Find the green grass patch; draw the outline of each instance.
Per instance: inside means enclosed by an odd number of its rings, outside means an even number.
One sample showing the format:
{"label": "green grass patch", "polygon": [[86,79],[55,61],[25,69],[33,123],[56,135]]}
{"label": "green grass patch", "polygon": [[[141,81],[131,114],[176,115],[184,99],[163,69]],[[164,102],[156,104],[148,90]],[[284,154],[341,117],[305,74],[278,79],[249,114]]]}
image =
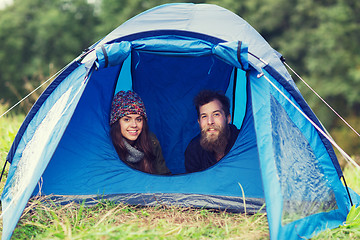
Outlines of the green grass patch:
{"label": "green grass patch", "polygon": [[[345,177],[347,185],[356,192],[359,193],[360,193],[360,170],[352,165],[353,164],[347,164],[344,168],[343,173],[344,177]],[[356,157],[353,158],[356,159]],[[358,162],[360,162],[359,159]]]}
{"label": "green grass patch", "polygon": [[[25,117],[24,115],[14,115],[10,113],[7,114],[0,118],[0,171],[1,171],[4,165],[6,158],[7,155],[10,149],[12,143]],[[7,177],[8,171],[8,166],[5,170],[3,178],[0,184],[0,189],[3,189],[6,177]],[[0,113],[1,115],[9,108],[5,105],[1,105],[0,103]]]}

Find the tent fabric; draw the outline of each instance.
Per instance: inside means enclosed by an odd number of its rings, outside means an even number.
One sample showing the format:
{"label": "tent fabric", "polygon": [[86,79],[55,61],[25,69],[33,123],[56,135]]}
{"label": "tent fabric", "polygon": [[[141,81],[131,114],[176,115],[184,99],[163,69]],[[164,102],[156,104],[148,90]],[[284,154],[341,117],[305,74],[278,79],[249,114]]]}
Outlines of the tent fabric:
{"label": "tent fabric", "polygon": [[[265,81],[252,81],[254,96],[253,106],[258,114],[254,114],[255,124],[259,138],[264,138],[259,147],[259,151],[263,178],[269,179],[264,184],[264,189],[272,189],[272,192],[265,192],[265,196],[269,221],[269,225],[273,224],[273,233],[280,238],[287,238],[289,232],[295,229],[300,236],[310,236],[328,228],[339,226],[345,220],[349,202],[348,198],[335,168],[325,147],[316,131],[302,115],[294,108],[275,90]],[[327,225],[322,225],[323,218],[328,218]],[[264,97],[269,99],[262,101]],[[271,204],[267,203],[272,199]],[[279,83],[277,87],[282,87]],[[285,89],[281,90],[286,93]]]}
{"label": "tent fabric", "polygon": [[[76,102],[79,101],[81,94],[85,87],[82,80],[82,76],[84,76],[84,68],[80,67],[74,71],[54,89],[53,94],[49,95],[43,105],[33,117],[31,123],[29,123],[21,139],[18,144],[8,175],[1,199],[3,214],[7,214],[11,216],[18,216],[9,218],[3,217],[3,240],[10,236],[27,202],[46,167],[69,121],[76,106]],[[7,225],[14,225],[10,229]]]}
{"label": "tent fabric", "polygon": [[[3,212],[3,230],[2,239],[9,239],[29,198],[36,195],[55,195],[54,199],[59,202],[86,200],[91,203],[93,199],[101,198],[142,205],[156,205],[155,198],[160,198],[169,205],[204,207],[240,212],[246,209],[253,213],[267,209],[271,239],[289,239],[308,238],[325,229],[342,225],[350,208],[349,196],[340,180],[342,173],[331,145],[286,99],[291,100],[315,122],[320,123],[301,95],[280,59],[280,55],[245,21],[230,11],[214,5],[204,4],[167,4],[149,10],[129,20],[89,48],[87,52],[75,59],[52,83],[40,97],[25,119],[14,141],[7,158],[11,165],[5,187],[1,197]],[[149,126],[159,139],[167,165],[174,175],[166,176],[147,174],[131,168],[120,160],[111,142],[109,131],[109,117],[112,98],[119,90],[135,90],[143,99],[149,120]],[[186,174],[184,166],[184,152],[191,139],[199,133],[196,112],[192,102],[194,96],[202,89],[220,90],[230,98],[233,123],[240,129],[239,136],[231,150],[222,160],[205,171]],[[358,203],[358,195],[353,192],[354,200]],[[278,89],[273,88],[267,80],[271,81]]]}
{"label": "tent fabric", "polygon": [[163,205],[167,206],[188,207],[206,209],[210,209],[235,213],[242,213],[246,212],[248,214],[265,213],[265,204],[263,199],[255,198],[246,198],[244,202],[244,198],[213,195],[206,195],[206,197],[200,194],[190,194],[168,193],[133,193],[129,194],[109,194],[100,196],[98,195],[58,195],[47,198],[41,201],[45,203],[49,201],[52,204],[59,204],[63,205],[74,202],[91,206],[95,205],[102,201],[120,202],[132,205],[151,206],[158,206],[159,202]]}
{"label": "tent fabric", "polygon": [[[294,100],[306,115],[309,116],[312,121],[318,126],[322,129],[322,125],[308,105],[302,96],[298,91],[294,90],[293,86],[289,84],[289,81],[287,81],[280,76],[270,65],[268,65],[263,68],[271,75],[274,76],[274,77],[291,95],[294,99]],[[319,134],[320,137],[327,150],[333,164],[336,169],[339,176],[342,176],[342,173],[340,165],[338,161],[335,153],[329,141],[325,140],[325,136],[321,134]]]}
{"label": "tent fabric", "polygon": [[101,48],[95,48],[96,54],[96,64],[98,68],[105,68],[109,66],[115,66],[120,64],[125,60],[132,50],[156,53],[162,55],[202,56],[212,54],[234,66],[243,70],[248,70],[247,51],[247,46],[239,42],[228,42],[220,43],[214,46],[214,45],[207,42],[196,39],[185,37],[162,36],[160,37],[155,37],[132,41],[131,43],[124,41],[117,43],[101,45]]}

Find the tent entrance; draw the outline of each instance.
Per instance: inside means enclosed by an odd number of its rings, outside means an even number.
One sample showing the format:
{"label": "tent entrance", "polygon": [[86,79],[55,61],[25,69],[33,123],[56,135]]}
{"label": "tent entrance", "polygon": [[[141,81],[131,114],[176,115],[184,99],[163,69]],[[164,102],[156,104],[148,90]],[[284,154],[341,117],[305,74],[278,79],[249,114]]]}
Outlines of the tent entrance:
{"label": "tent entrance", "polygon": [[[124,62],[117,81],[115,93],[121,90],[133,89],[142,97],[149,117],[149,127],[157,136],[161,144],[164,157],[171,172],[176,174],[185,172],[184,163],[184,152],[190,140],[199,133],[199,129],[197,121],[197,116],[193,102],[194,96],[200,91],[204,89],[211,89],[224,92],[228,95],[233,105],[235,92],[234,87],[238,86],[238,91],[243,91],[239,95],[243,100],[243,102],[236,102],[244,115],[246,102],[246,77],[245,72],[237,69],[221,60],[217,57],[211,54],[200,56],[187,56],[175,54],[171,54],[167,55],[142,51],[138,51],[133,49],[128,57]],[[238,116],[235,118],[241,123],[243,116]],[[240,73],[234,74],[235,70]],[[239,85],[234,83],[239,81]],[[236,113],[239,115],[239,109]]]}

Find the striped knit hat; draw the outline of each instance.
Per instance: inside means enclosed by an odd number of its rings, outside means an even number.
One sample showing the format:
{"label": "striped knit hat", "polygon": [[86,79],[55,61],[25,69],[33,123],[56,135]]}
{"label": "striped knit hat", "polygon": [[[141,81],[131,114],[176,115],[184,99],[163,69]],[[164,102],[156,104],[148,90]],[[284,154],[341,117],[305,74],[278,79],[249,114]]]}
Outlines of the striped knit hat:
{"label": "striped knit hat", "polygon": [[110,120],[110,125],[111,125],[124,116],[131,114],[137,114],[142,115],[146,120],[147,118],[146,112],[144,104],[142,100],[138,94],[130,90],[126,92],[122,91],[118,92],[114,97],[112,102]]}

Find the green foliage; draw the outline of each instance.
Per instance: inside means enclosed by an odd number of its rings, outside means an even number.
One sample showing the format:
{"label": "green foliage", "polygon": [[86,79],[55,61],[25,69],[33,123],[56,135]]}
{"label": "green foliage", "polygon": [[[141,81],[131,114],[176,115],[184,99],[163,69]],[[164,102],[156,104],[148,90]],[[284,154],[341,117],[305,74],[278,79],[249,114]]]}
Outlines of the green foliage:
{"label": "green foliage", "polygon": [[[337,120],[337,124],[335,124],[335,127],[331,130],[331,134],[332,136],[339,144],[345,152],[360,156],[360,137],[344,124],[341,124],[341,120]],[[356,117],[355,115],[352,115],[348,116],[347,121],[353,128],[357,130],[358,133],[360,133],[360,117]],[[358,163],[360,164],[360,160]]]}
{"label": "green foliage", "polygon": [[[360,170],[352,165],[350,164],[349,164],[345,166],[343,172],[344,175],[348,186],[356,192],[360,194]],[[358,160],[359,163],[360,157],[360,156],[356,157],[353,157],[354,160]]]}
{"label": "green foliage", "polygon": [[[52,1],[36,0],[15,0],[12,5],[0,11],[0,42],[1,40],[0,52],[0,94],[3,100],[13,104],[72,60],[93,42],[96,37],[94,34],[94,27],[97,23],[97,18],[93,15],[94,7],[85,0],[56,0]],[[33,99],[32,103],[37,100]]]}
{"label": "green foliage", "polygon": [[348,229],[355,229],[360,231],[360,206],[356,208],[354,204],[351,208],[346,220],[346,222],[344,226],[345,227]]}
{"label": "green foliage", "polygon": [[[237,239],[269,239],[269,235],[266,214],[259,213],[254,215],[234,214],[201,209],[159,206],[153,207],[140,207],[123,204],[117,204],[107,201],[99,201],[96,205],[88,207],[72,203],[60,206],[53,203],[45,197],[32,199],[25,211],[13,235],[13,239],[140,239]],[[311,239],[356,239],[360,238],[359,223],[360,208],[353,207],[350,212],[344,225],[332,230],[326,230]]]}
{"label": "green foliage", "polygon": [[[0,118],[0,165],[5,160],[7,153],[10,149],[10,147],[21,124],[24,119],[24,115],[17,115],[9,114]],[[4,113],[8,108],[8,105],[4,105],[0,103],[0,114]]]}
{"label": "green foliage", "polygon": [[331,230],[327,230],[321,233],[313,238],[311,239],[359,239],[360,237],[360,206],[356,207],[352,206],[348,215],[346,221],[343,225],[338,228]]}
{"label": "green foliage", "polygon": [[[4,116],[0,118],[0,171],[2,171],[3,167],[5,164],[6,157],[10,149],[12,143],[20,126],[23,121],[25,116],[23,115],[15,115],[11,113],[9,114]],[[2,190],[5,184],[6,179],[8,174],[9,165],[8,163],[5,169],[4,174],[1,180],[0,184],[0,188],[2,192]],[[0,114],[4,113],[8,108],[8,106],[0,103]]]}

